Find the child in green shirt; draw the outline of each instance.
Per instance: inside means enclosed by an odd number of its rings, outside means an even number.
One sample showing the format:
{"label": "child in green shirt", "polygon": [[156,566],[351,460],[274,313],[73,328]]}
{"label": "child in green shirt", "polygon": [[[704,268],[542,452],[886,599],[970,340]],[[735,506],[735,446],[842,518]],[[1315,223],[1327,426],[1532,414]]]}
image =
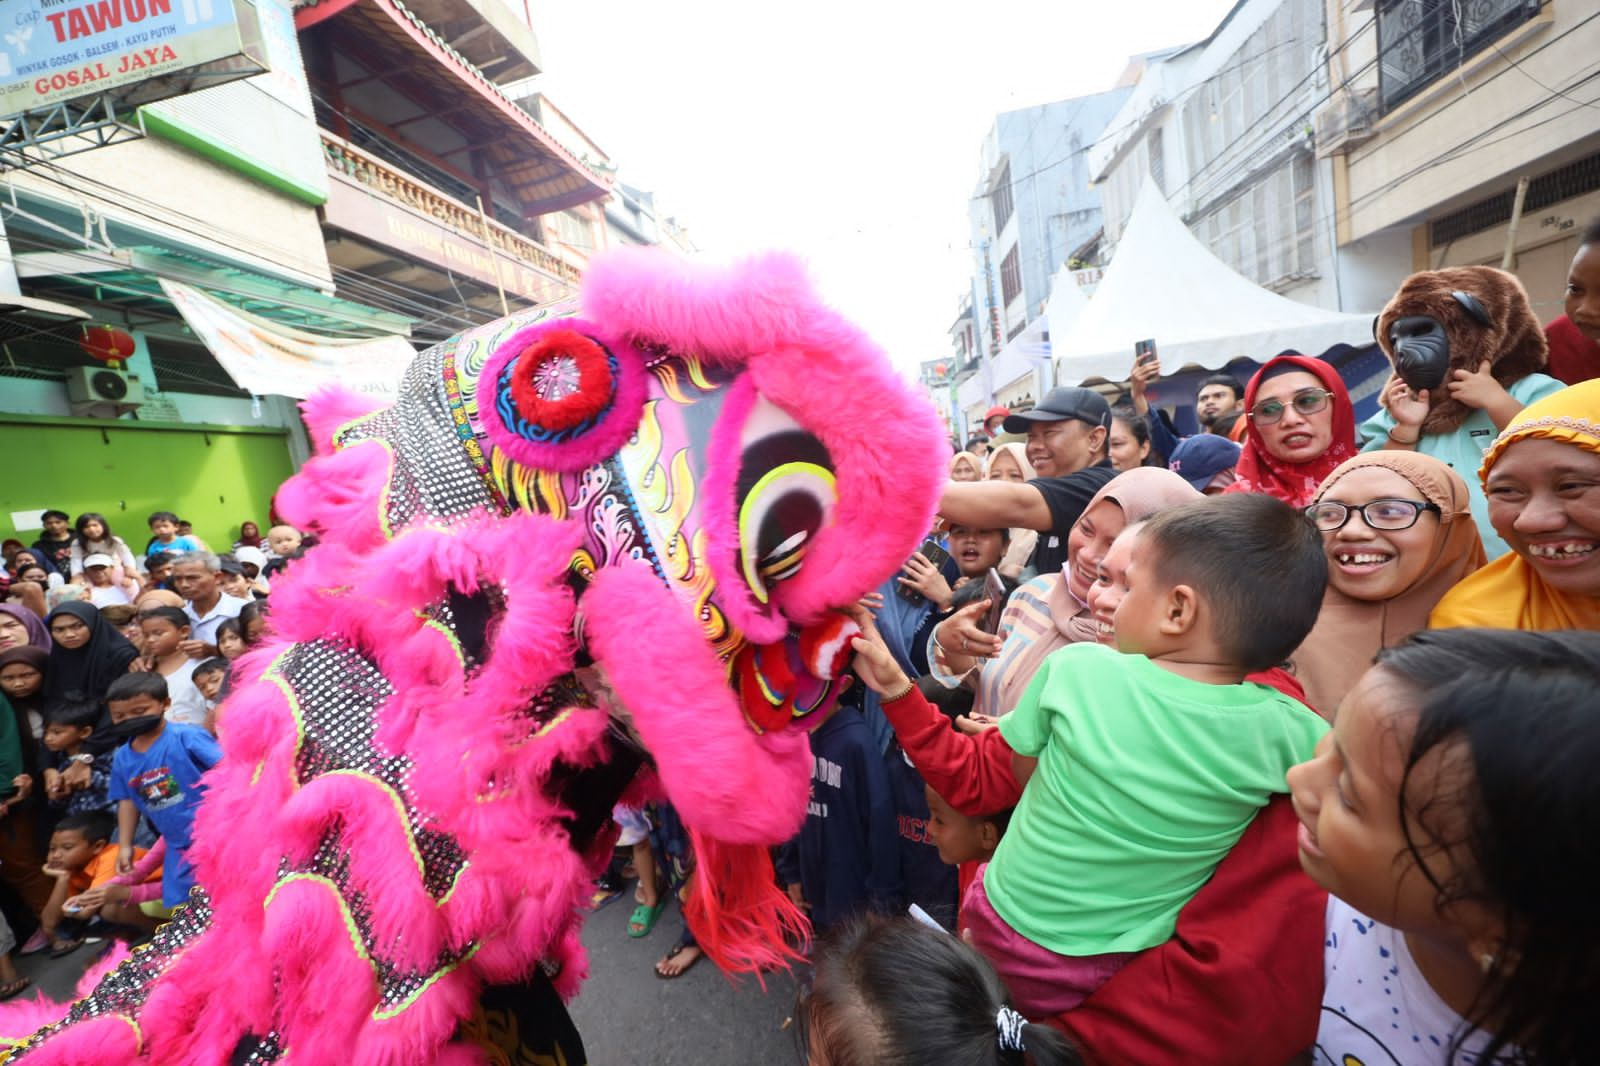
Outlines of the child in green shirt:
{"label": "child in green shirt", "polygon": [[963,902],[960,929],[994,962],[1024,1013],[1034,1017],[1072,1009],[1135,954],[1171,937],[1178,912],[1192,898],[1274,792],[1285,792],[1285,770],[1309,756],[1328,726],[1308,708],[1268,687],[1243,679],[1285,661],[1314,624],[1327,580],[1321,537],[1297,511],[1266,495],[1229,495],[1176,507],[1156,517],[1136,534],[1114,620],[1118,651],[1087,642],[1068,646],[1048,657],[1020,703],[999,725],[1027,784],[1004,839]]}

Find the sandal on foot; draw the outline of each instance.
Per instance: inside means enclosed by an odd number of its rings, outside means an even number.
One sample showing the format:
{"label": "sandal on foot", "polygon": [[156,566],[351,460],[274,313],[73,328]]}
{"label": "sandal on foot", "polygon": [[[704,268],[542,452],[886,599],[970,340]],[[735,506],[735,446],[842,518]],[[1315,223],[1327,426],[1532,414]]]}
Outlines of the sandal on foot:
{"label": "sandal on foot", "polygon": [[620,889],[612,890],[597,883],[591,893],[588,904],[590,911],[598,911],[618,899],[622,893]]}
{"label": "sandal on foot", "polygon": [[68,941],[64,941],[53,944],[49,952],[49,958],[61,958],[72,953],[82,946],[84,942],[80,938]]}
{"label": "sandal on foot", "polygon": [[7,1001],[17,996],[30,987],[32,983],[28,977],[19,977],[0,986],[0,1001]]}
{"label": "sandal on foot", "polygon": [[[676,944],[656,965],[655,972],[659,978],[667,980],[676,979],[688,971],[702,957],[703,952],[696,944]],[[666,972],[663,968],[683,954],[690,951],[694,954],[674,972]]]}
{"label": "sandal on foot", "polygon": [[634,910],[628,923],[628,936],[636,938],[641,938],[648,935],[652,930],[664,907],[665,900],[658,898],[657,903],[653,906],[641,903]]}

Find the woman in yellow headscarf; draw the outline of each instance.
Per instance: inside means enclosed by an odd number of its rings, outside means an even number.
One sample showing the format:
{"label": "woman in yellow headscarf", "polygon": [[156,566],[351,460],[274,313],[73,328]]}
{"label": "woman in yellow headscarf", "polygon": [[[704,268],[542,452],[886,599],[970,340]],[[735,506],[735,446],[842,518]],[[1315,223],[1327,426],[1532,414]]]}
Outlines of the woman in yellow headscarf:
{"label": "woman in yellow headscarf", "polygon": [[1514,550],[1462,581],[1444,597],[1429,618],[1433,628],[1473,626],[1535,630],[1579,629],[1600,630],[1600,378],[1564,389],[1523,409],[1490,446],[1480,473],[1488,499],[1490,523]]}

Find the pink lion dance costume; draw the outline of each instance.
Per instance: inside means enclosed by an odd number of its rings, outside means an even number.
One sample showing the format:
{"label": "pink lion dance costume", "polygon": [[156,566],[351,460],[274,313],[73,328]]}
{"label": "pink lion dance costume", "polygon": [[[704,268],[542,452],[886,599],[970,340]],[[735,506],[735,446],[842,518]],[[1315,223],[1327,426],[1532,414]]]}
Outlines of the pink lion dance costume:
{"label": "pink lion dance costume", "polygon": [[152,941],[112,967],[71,1007],[27,1002],[0,1014],[0,1059],[33,1064],[143,1063],[458,1064],[506,1061],[492,1031],[521,1025],[520,1047],[549,1047],[540,1025],[570,1025],[557,998],[574,995],[586,969],[577,934],[590,881],[614,840],[608,814],[616,800],[664,793],[694,834],[699,857],[690,918],[711,958],[737,972],[781,964],[803,920],[774,885],[764,846],[790,838],[803,820],[811,771],[804,720],[836,696],[852,629],[837,612],[891,575],[927,529],[942,476],[942,428],[863,334],[819,303],[797,262],[775,254],[716,271],[649,251],[597,257],[582,288],[580,317],[520,313],[441,344],[417,357],[392,408],[338,392],[312,398],[304,411],[320,454],[279,492],[280,512],[322,539],[273,590],[271,640],[241,663],[220,720],[224,759],[209,776],[191,854],[200,887]]}

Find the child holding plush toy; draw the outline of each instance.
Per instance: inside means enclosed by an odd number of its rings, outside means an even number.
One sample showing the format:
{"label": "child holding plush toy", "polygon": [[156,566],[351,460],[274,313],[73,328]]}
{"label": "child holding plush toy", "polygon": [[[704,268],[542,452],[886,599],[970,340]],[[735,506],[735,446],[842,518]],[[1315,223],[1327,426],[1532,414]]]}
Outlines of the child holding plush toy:
{"label": "child holding plush toy", "polygon": [[1509,550],[1488,521],[1488,504],[1476,475],[1485,450],[1524,406],[1562,389],[1562,383],[1545,373],[1549,347],[1524,288],[1515,276],[1495,268],[1475,266],[1420,272],[1408,278],[1378,318],[1374,334],[1396,370],[1379,399],[1383,408],[1359,427],[1364,450],[1414,450],[1443,460],[1468,483],[1473,516],[1490,561]]}

